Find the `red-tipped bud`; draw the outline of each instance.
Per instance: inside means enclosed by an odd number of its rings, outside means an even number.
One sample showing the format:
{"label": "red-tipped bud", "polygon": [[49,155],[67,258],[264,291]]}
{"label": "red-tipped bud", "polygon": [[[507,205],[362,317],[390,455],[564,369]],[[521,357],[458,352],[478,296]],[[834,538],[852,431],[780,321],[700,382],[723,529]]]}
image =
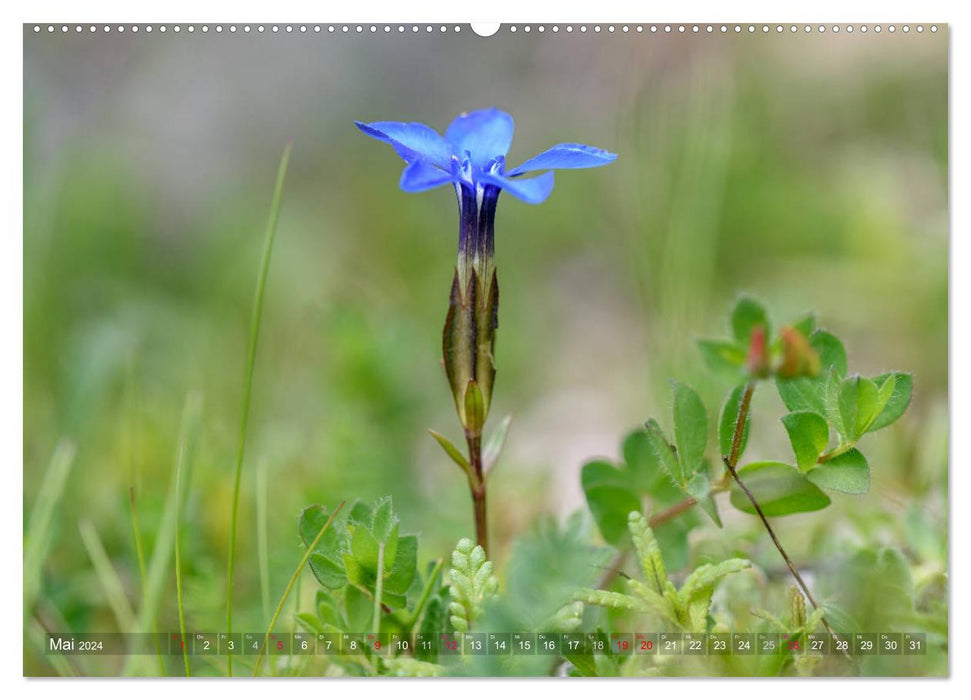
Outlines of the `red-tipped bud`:
{"label": "red-tipped bud", "polygon": [[754,377],[763,377],[768,376],[770,369],[769,353],[768,350],[765,327],[761,325],[756,325],[752,329],[746,363],[746,368],[749,374]]}

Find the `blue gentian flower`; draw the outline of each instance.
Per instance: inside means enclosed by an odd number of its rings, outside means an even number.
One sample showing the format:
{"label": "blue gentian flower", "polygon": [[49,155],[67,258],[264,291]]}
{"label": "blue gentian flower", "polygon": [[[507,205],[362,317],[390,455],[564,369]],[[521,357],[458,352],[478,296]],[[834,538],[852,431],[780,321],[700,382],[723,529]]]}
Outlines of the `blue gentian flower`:
{"label": "blue gentian flower", "polygon": [[[451,183],[455,186],[460,208],[460,257],[491,258],[493,251],[493,220],[499,193],[504,191],[530,204],[540,204],[550,195],[554,183],[553,170],[600,167],[614,161],[617,156],[605,150],[575,143],[560,143],[508,171],[505,167],[505,158],[512,142],[514,123],[511,115],[494,108],[460,114],[446,130],[444,137],[425,124],[383,121],[369,123],[355,122],[361,131],[392,146],[406,164],[399,183],[404,192],[420,192]],[[524,178],[524,174],[545,170],[540,176]]]}
{"label": "blue gentian flower", "polygon": [[[459,115],[442,135],[430,127],[419,123],[389,122],[355,123],[363,133],[391,145],[406,164],[399,185],[406,192],[420,192],[452,183],[458,196],[460,216],[459,255],[450,295],[449,310],[443,334],[444,363],[460,419],[469,441],[472,473],[481,472],[481,462],[476,462],[482,426],[488,412],[495,369],[493,350],[498,318],[498,287],[494,257],[494,224],[496,204],[502,190],[530,204],[542,203],[552,191],[554,180],[552,170],[600,167],[614,161],[617,155],[601,149],[574,143],[558,144],[508,171],[504,163],[512,141],[514,126],[512,116],[494,108]],[[539,176],[522,177],[542,170]]]}

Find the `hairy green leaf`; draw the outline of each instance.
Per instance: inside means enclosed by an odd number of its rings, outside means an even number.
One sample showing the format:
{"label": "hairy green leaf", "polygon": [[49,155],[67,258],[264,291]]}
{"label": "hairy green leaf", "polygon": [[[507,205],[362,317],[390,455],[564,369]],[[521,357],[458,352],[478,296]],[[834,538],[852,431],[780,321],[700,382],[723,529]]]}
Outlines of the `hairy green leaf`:
{"label": "hairy green leaf", "polygon": [[804,472],[812,468],[816,463],[821,453],[825,450],[829,440],[829,429],[825,419],[816,413],[808,412],[795,412],[783,416],[781,420],[788,433],[796,459],[798,467]]}
{"label": "hairy green leaf", "polygon": [[[309,563],[313,574],[324,587],[337,590],[346,584],[347,578],[342,558],[346,533],[346,528],[343,522],[335,522],[321,538],[309,559]],[[298,528],[301,539],[307,548],[311,545],[327,521],[329,516],[327,509],[320,505],[311,505],[302,511],[299,520]]]}
{"label": "hairy green leaf", "polygon": [[807,478],[813,483],[823,488],[850,494],[862,494],[867,492],[869,487],[869,465],[864,455],[858,450],[853,448],[834,457],[818,465],[807,473]]}
{"label": "hairy green leaf", "polygon": [[673,400],[674,430],[678,453],[682,468],[681,482],[682,486],[697,470],[704,456],[708,435],[707,415],[704,405],[697,393],[685,383],[673,381]]}
{"label": "hairy green leaf", "polygon": [[662,467],[674,484],[680,485],[684,483],[683,473],[679,460],[660,427],[654,419],[650,419],[645,424],[648,441],[658,463]]}
{"label": "hairy green leaf", "polygon": [[[831,502],[828,496],[812,483],[795,467],[779,462],[766,461],[749,464],[738,470],[739,477],[755,497],[765,515],[771,517],[818,510],[827,507]],[[756,511],[749,499],[736,484],[733,484],[730,499],[735,508],[754,515]]]}
{"label": "hairy green leaf", "polygon": [[[726,456],[730,454],[742,399],[746,384],[740,384],[733,389],[723,405],[719,420],[719,443],[720,455]],[[739,457],[743,454],[747,444],[751,421],[751,413],[749,412],[744,423],[741,438]]]}
{"label": "hairy green leaf", "polygon": [[878,408],[878,391],[876,385],[869,379],[856,375],[844,380],[840,386],[838,401],[840,415],[846,438],[852,441],[856,440],[864,434],[876,416]]}
{"label": "hairy green leaf", "polygon": [[686,493],[696,500],[699,506],[718,527],[722,527],[722,522],[718,513],[716,504],[711,492],[711,486],[708,474],[700,471],[691,478],[685,488]]}
{"label": "hairy green leaf", "polygon": [[743,296],[737,300],[731,316],[731,324],[733,335],[736,341],[746,348],[749,344],[753,330],[760,325],[764,330],[767,338],[771,336],[771,328],[766,310],[760,303],[749,297]]}
{"label": "hairy green leaf", "polygon": [[823,374],[831,367],[835,369],[839,377],[844,377],[847,372],[847,357],[845,349],[841,341],[833,334],[818,328],[809,338],[812,347],[820,357]]}
{"label": "hairy green leaf", "polygon": [[875,376],[873,380],[878,386],[884,387],[892,376],[894,382],[892,392],[883,408],[869,427],[870,432],[878,430],[891,424],[901,417],[909,405],[912,394],[912,375],[900,372],[894,372]]}
{"label": "hairy green leaf", "polygon": [[406,594],[416,576],[418,539],[415,535],[405,535],[397,539],[397,548],[390,567],[390,572],[384,577],[384,590],[386,594]]}

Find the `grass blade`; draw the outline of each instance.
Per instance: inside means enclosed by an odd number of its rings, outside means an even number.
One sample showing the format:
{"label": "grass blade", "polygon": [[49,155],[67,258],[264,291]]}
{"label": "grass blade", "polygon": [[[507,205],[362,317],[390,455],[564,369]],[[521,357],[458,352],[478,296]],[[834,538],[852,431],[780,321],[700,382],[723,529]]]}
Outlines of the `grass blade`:
{"label": "grass blade", "polygon": [[[143,543],[137,515],[137,510],[135,494],[135,487],[131,486],[129,490],[129,502],[133,536],[139,570],[141,591],[140,592],[142,602],[147,598],[148,582]],[[152,632],[156,634],[155,649],[159,667],[159,676],[165,675],[165,668],[161,650],[157,638],[157,626],[153,618],[150,625]]]}
{"label": "grass blade", "polygon": [[[176,448],[176,461],[157,534],[154,549],[148,564],[146,592],[138,612],[135,631],[141,633],[147,632],[155,626],[156,616],[164,589],[173,555],[176,534],[178,510],[178,500],[182,495],[179,490],[178,475],[178,463],[181,453],[181,447]],[[182,417],[178,445],[186,444],[194,445],[199,424],[202,405],[202,395],[193,391],[187,398]],[[135,665],[145,658],[137,655],[128,655],[122,675],[130,675]],[[191,464],[191,460],[187,460],[187,464]]]}
{"label": "grass blade", "polygon": [[75,444],[70,440],[62,439],[56,447],[42,482],[25,531],[24,556],[24,611],[27,615],[32,609],[40,588],[41,572],[50,542],[50,529],[54,513],[63,495],[66,484],[76,453]]}
{"label": "grass blade", "polygon": [[95,573],[98,579],[121,632],[131,632],[136,626],[136,617],[125,593],[123,585],[115,570],[95,528],[89,520],[85,519],[80,521],[78,525],[81,538],[93,565]]}
{"label": "grass blade", "polygon": [[188,479],[184,477],[186,469],[187,435],[183,433],[181,437],[176,469],[176,527],[174,549],[177,598],[181,640],[186,676],[190,678],[191,672],[188,657],[188,652],[185,642],[187,638],[185,622],[183,590],[182,581],[181,544],[182,513],[187,489]]}
{"label": "grass blade", "polygon": [[253,669],[253,677],[257,676],[269,637],[280,615],[284,605],[290,593],[312,554],[325,533],[344,506],[347,501],[342,501],[328,519],[315,538],[308,546],[300,562],[293,573],[271,619]]}
{"label": "grass blade", "polygon": [[257,540],[259,563],[261,596],[263,616],[263,620],[267,620],[270,613],[270,605],[267,518],[268,498],[267,473],[267,460],[263,459],[258,462],[257,477],[256,511],[257,517]]}
{"label": "grass blade", "polygon": [[[232,634],[232,603],[236,537],[241,479],[247,432],[252,389],[252,382],[267,279],[287,168],[292,148],[292,142],[285,147],[278,170],[257,281],[249,334],[247,357],[244,374],[242,406],[236,458],[227,565],[227,602],[226,623],[227,633]],[[232,658],[231,654],[228,658],[227,675],[232,676]]]}

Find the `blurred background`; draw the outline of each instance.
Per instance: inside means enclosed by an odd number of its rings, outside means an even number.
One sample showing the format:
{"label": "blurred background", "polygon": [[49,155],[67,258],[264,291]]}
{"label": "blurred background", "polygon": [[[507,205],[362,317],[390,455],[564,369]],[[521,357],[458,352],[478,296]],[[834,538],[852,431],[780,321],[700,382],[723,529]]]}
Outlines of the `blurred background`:
{"label": "blurred background", "polygon": [[[244,471],[235,603],[237,630],[265,628],[257,559],[256,488],[261,468],[266,477],[271,599],[275,602],[301,555],[295,522],[303,505],[392,494],[405,531],[422,533],[421,560],[440,557],[473,531],[466,480],[428,436],[426,427],[460,438],[440,359],[441,334],[457,244],[457,213],[450,188],[409,195],[396,188],[402,164],[391,150],[356,131],[353,120],[421,121],[442,131],[458,112],[496,105],[517,120],[511,166],[560,141],[585,142],[620,154],[614,165],[593,171],[559,171],[552,197],[540,207],[501,197],[496,224],[496,247],[502,293],[496,390],[490,423],[514,414],[506,450],[490,486],[491,526],[500,571],[514,539],[546,514],[561,518],[584,506],[578,470],[590,456],[617,457],[621,435],[653,415],[668,417],[669,376],[695,384],[713,412],[729,387],[707,376],[694,344],[697,337],[726,335],[726,317],[740,291],[760,297],[782,322],[810,310],[847,343],[851,370],[872,374],[891,369],[914,372],[915,398],[903,420],[867,439],[874,484],[868,497],[838,497],[825,517],[800,514],[779,523],[797,559],[815,561],[886,543],[903,549],[918,575],[941,576],[947,563],[947,278],[948,206],[946,29],[935,34],[691,35],[508,32],[484,39],[463,31],[307,33],[32,33],[24,36],[24,509],[30,514],[59,441],[77,447],[64,498],[56,506],[34,614],[42,630],[117,630],[119,613],[91,559],[93,530],[125,596],[136,609],[141,585],[129,501],[133,492],[147,559],[152,555],[171,488],[181,417],[190,392],[202,401],[183,531],[188,629],[219,631],[224,623],[225,558],[249,316],[276,168],[287,140],[294,144],[267,290]],[[749,458],[787,458],[789,454],[778,397],[761,392]],[[730,512],[726,529],[702,534],[716,550],[747,527],[767,568],[780,567],[753,518]],[[158,628],[177,629],[174,576],[167,573],[159,605]],[[53,674],[49,661],[26,644],[25,674]],[[82,672],[118,672],[108,661],[90,660]],[[928,594],[946,607],[943,583]]]}

